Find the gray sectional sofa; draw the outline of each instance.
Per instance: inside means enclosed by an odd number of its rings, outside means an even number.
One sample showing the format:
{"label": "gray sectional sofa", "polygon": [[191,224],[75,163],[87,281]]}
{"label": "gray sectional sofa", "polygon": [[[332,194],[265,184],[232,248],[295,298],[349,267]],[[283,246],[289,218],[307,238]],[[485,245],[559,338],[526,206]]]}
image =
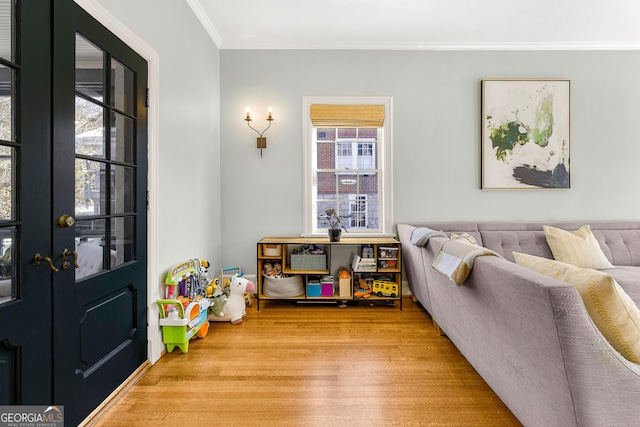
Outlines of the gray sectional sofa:
{"label": "gray sectional sofa", "polygon": [[[431,315],[434,321],[520,421],[526,426],[627,426],[640,425],[640,365],[628,361],[609,344],[592,322],[578,293],[572,285],[540,274],[516,264],[512,251],[554,259],[543,232],[543,224],[574,231],[584,224],[589,224],[606,256],[616,268],[606,270],[640,307],[640,221],[634,222],[518,223],[429,223],[397,224],[398,234],[402,244],[405,273],[413,295]],[[479,256],[465,282],[459,287],[431,267],[432,261],[446,238],[433,236],[424,247],[414,246],[410,240],[412,231],[419,226],[456,233],[467,232],[481,244],[503,256]]]}

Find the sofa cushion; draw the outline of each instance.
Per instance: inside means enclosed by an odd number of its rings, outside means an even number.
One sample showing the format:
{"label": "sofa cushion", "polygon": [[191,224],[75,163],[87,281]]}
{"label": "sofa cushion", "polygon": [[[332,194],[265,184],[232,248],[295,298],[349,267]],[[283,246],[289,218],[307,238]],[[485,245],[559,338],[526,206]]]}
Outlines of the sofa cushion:
{"label": "sofa cushion", "polygon": [[565,263],[522,253],[513,253],[516,263],[540,273],[571,284],[577,289],[593,322],[610,344],[628,360],[635,363],[640,363],[640,311],[634,302],[612,276],[598,270],[586,268],[581,268]]}
{"label": "sofa cushion", "polygon": [[598,241],[604,253],[612,264],[616,266],[626,265],[629,266],[640,266],[640,230],[634,229],[616,229],[610,228],[600,229],[598,224],[593,223],[591,227],[592,232]]}
{"label": "sofa cushion", "polygon": [[600,269],[604,269],[613,268],[613,266],[605,256],[597,240],[591,231],[590,226],[586,224],[573,232],[568,231],[554,227],[545,225],[544,228],[545,237],[555,260],[571,264],[577,267]]}
{"label": "sofa cushion", "polygon": [[638,307],[640,307],[640,266],[618,266],[617,264],[615,269],[606,270],[606,273],[613,277],[616,281],[635,302]]}
{"label": "sofa cushion", "polygon": [[508,260],[514,262],[512,252],[521,252],[535,255],[551,259],[553,256],[546,241],[543,230],[538,231],[510,230],[493,230],[481,231],[483,245],[499,254]]}

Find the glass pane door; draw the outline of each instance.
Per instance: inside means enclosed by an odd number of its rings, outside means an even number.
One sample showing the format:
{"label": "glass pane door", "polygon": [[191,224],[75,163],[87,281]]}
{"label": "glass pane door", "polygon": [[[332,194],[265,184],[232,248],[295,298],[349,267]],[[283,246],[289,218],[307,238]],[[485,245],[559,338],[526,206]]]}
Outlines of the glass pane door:
{"label": "glass pane door", "polygon": [[16,212],[16,195],[18,170],[17,169],[17,158],[21,145],[21,141],[17,140],[14,123],[16,119],[17,110],[15,92],[16,75],[19,65],[14,62],[15,30],[15,15],[14,0],[0,0],[0,304],[11,300],[17,297],[19,291],[15,278],[17,277],[15,267],[19,251],[17,237],[20,227]]}
{"label": "glass pane door", "polygon": [[[93,263],[91,270],[80,269],[75,273],[77,281],[113,268],[135,259],[135,182],[136,178],[135,151],[135,134],[136,118],[133,114],[134,100],[134,72],[93,44],[80,34],[76,34],[75,157],[75,184],[76,250],[80,256],[94,256],[101,251],[101,262]],[[82,245],[95,245],[91,249]]]}

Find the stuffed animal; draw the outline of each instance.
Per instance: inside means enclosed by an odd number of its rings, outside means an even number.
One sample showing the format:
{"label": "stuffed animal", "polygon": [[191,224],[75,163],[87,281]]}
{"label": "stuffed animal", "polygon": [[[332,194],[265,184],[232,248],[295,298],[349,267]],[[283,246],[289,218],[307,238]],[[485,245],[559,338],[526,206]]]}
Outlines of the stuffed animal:
{"label": "stuffed animal", "polygon": [[275,263],[273,264],[269,263],[265,263],[263,267],[263,274],[264,276],[275,277],[279,278],[282,274],[282,265],[279,263]]}
{"label": "stuffed animal", "polygon": [[243,294],[248,293],[255,292],[255,285],[250,281],[244,278],[241,275],[237,274],[230,278],[230,285],[222,290],[219,288],[215,291],[211,300],[211,304],[212,308],[208,316],[208,320],[213,321],[231,321],[232,324],[238,324],[242,322],[244,316],[246,316],[246,304]]}
{"label": "stuffed animal", "polygon": [[210,280],[208,277],[208,273],[210,265],[208,261],[203,259],[200,263],[199,275],[200,281],[203,287],[205,287],[209,284]]}
{"label": "stuffed animal", "polygon": [[248,292],[255,292],[255,287],[254,283],[236,273],[230,280],[230,293],[227,304],[227,311],[232,324],[238,324],[242,322],[243,318],[246,314],[246,308],[245,301],[243,297],[243,293]]}
{"label": "stuffed animal", "polygon": [[210,307],[209,311],[208,320],[223,321],[227,321],[230,319],[228,317],[224,317],[227,311],[227,305],[228,299],[230,292],[230,288],[226,288],[222,290],[217,289],[215,293],[210,298]]}

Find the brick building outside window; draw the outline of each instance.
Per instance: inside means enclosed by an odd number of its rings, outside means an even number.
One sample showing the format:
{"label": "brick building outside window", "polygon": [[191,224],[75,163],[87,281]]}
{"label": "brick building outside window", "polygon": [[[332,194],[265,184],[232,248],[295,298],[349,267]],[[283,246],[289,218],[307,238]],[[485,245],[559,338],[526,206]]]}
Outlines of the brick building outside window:
{"label": "brick building outside window", "polygon": [[[378,228],[378,185],[379,172],[377,168],[377,158],[378,128],[315,128],[315,144],[317,144],[317,199],[318,213],[322,213],[327,209],[337,209],[340,215],[351,215],[351,219],[343,221],[346,228]],[[319,222],[316,227],[322,228],[323,224]]]}

